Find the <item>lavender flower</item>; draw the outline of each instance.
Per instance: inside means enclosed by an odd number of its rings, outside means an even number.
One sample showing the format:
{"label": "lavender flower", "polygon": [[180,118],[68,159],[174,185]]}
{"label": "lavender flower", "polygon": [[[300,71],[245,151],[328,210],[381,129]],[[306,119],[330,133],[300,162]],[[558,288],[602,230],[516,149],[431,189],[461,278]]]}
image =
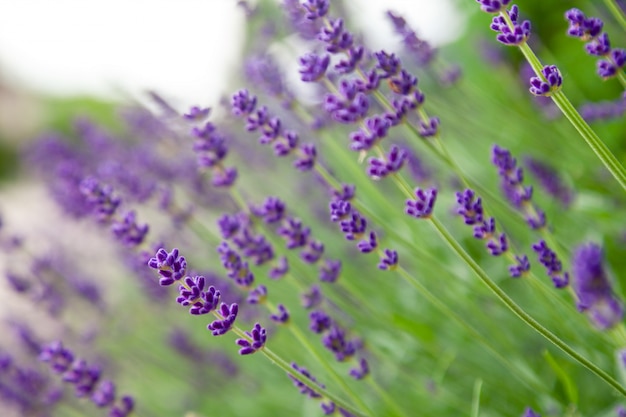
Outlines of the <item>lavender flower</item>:
{"label": "lavender flower", "polygon": [[310,330],[316,333],[320,334],[331,327],[332,323],[332,320],[328,314],[321,310],[313,310],[309,315],[310,324],[309,325]]}
{"label": "lavender flower", "polygon": [[612,288],[602,264],[602,249],[593,243],[579,246],[574,252],[572,259],[572,269],[573,275],[572,286],[578,298],[578,310],[585,312],[596,327],[602,330],[612,328],[622,320],[624,313],[622,304],[613,293]]}
{"label": "lavender flower", "polygon": [[161,277],[159,283],[162,286],[168,286],[181,279],[185,275],[187,263],[184,257],[179,255],[179,251],[175,248],[169,254],[165,249],[161,248],[156,252],[155,256],[148,261],[148,266],[153,269],[157,269],[159,274]]}
{"label": "lavender flower", "polygon": [[525,20],[518,24],[518,15],[519,11],[517,5],[513,5],[510,10],[501,12],[503,13],[507,13],[513,24],[513,28],[509,27],[507,21],[501,16],[497,16],[492,19],[491,28],[494,31],[498,33],[496,39],[503,44],[509,46],[521,45],[526,42],[530,35],[531,26],[530,21]]}
{"label": "lavender flower", "polygon": [[327,53],[321,56],[313,53],[308,53],[300,58],[300,72],[302,81],[309,82],[319,81],[325,74],[330,61],[330,57]]}
{"label": "lavender flower", "polygon": [[321,304],[323,298],[320,287],[314,284],[309,291],[301,294],[301,302],[302,306],[306,309],[310,309],[315,307]]}
{"label": "lavender flower", "polygon": [[149,229],[148,225],[138,225],[136,222],[136,215],[135,211],[131,210],[123,217],[122,221],[116,221],[111,228],[117,239],[127,246],[138,246],[144,241]]}
{"label": "lavender flower", "polygon": [[488,13],[499,13],[505,10],[506,6],[510,3],[511,0],[476,0],[481,6],[481,10]]}
{"label": "lavender flower", "polygon": [[366,359],[364,358],[360,358],[359,361],[359,366],[356,368],[352,368],[349,373],[354,379],[359,380],[360,380],[366,377],[369,373],[370,372],[368,363]]}
{"label": "lavender flower", "polygon": [[[318,393],[294,377],[290,374],[288,374],[289,378],[293,381],[294,385],[298,388],[301,394],[305,395],[310,398],[321,398],[321,394]],[[306,368],[298,366],[295,362],[290,365],[293,369],[314,383],[324,389],[324,385],[318,383],[316,379],[310,373]]]}
{"label": "lavender flower", "polygon": [[534,412],[532,408],[528,407],[527,407],[524,412],[522,416],[523,417],[541,417],[539,413]]}
{"label": "lavender flower", "polygon": [[222,318],[214,321],[207,326],[208,330],[212,331],[213,336],[219,336],[224,334],[228,332],[233,326],[237,316],[238,312],[238,304],[233,302],[230,306],[222,302],[218,311]]}
{"label": "lavender flower", "polygon": [[382,252],[385,254],[381,256],[380,261],[377,267],[382,270],[395,270],[397,266],[398,262],[398,253],[394,250],[386,249]]}
{"label": "lavender flower", "polygon": [[334,283],[338,278],[340,274],[341,270],[341,266],[342,264],[340,260],[336,260],[326,259],[323,265],[320,266],[319,271],[319,277],[320,281],[330,283]]}
{"label": "lavender flower", "polygon": [[252,354],[263,348],[265,344],[267,338],[266,333],[266,329],[262,327],[259,323],[256,323],[250,331],[246,331],[245,333],[251,340],[241,338],[236,340],[236,344],[240,346],[239,355],[245,355]]}
{"label": "lavender flower", "polygon": [[416,200],[406,200],[406,204],[405,213],[416,218],[429,218],[432,214],[437,194],[436,188],[426,189],[415,188],[415,192]]}
{"label": "lavender flower", "polygon": [[288,322],[289,320],[289,313],[285,306],[281,304],[277,305],[278,313],[274,313],[270,315],[270,319],[275,322],[284,324]]}
{"label": "lavender flower", "polygon": [[560,89],[562,84],[562,77],[558,68],[554,65],[547,66],[544,66],[541,72],[541,77],[533,77],[529,80],[531,86],[529,90],[533,95],[540,96],[550,96]]}
{"label": "lavender flower", "polygon": [[580,38],[585,41],[596,38],[601,33],[603,26],[602,20],[594,17],[587,18],[581,10],[574,8],[572,8],[565,13],[565,18],[570,23],[566,33],[571,36]]}
{"label": "lavender flower", "polygon": [[532,249],[537,253],[539,261],[546,269],[547,274],[550,276],[556,288],[559,289],[566,287],[569,283],[569,273],[562,270],[562,264],[555,253],[549,248],[544,240],[540,240],[540,241],[532,245]]}
{"label": "lavender flower", "polygon": [[259,285],[259,286],[255,288],[250,291],[246,300],[249,304],[261,304],[266,300],[267,296],[267,289],[265,285]]}
{"label": "lavender flower", "polygon": [[378,246],[377,237],[375,232],[371,231],[368,239],[365,239],[361,241],[357,244],[357,248],[363,253],[369,253],[375,250]]}

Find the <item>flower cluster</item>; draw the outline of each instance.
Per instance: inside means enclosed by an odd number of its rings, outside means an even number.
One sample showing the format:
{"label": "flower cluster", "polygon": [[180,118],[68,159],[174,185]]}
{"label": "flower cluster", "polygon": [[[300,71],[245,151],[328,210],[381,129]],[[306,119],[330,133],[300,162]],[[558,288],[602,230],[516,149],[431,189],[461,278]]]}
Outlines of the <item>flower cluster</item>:
{"label": "flower cluster", "polygon": [[597,74],[604,79],[615,77],[623,69],[626,64],[626,50],[619,48],[612,48],[608,34],[602,31],[604,24],[601,19],[593,17],[586,17],[582,11],[573,7],[565,13],[565,17],[569,24],[567,32],[569,36],[576,37],[586,42],[585,49],[588,54],[600,58],[597,62]]}
{"label": "flower cluster", "polygon": [[65,348],[61,342],[57,341],[43,347],[39,356],[40,360],[49,364],[52,371],[61,375],[64,382],[74,385],[75,395],[80,398],[89,398],[97,407],[109,409],[109,417],[125,417],[131,414],[134,408],[134,399],[129,396],[123,396],[118,400],[116,396],[116,386],[111,380],[101,380],[101,369],[97,366],[88,364],[85,360],[76,358],[71,350]]}

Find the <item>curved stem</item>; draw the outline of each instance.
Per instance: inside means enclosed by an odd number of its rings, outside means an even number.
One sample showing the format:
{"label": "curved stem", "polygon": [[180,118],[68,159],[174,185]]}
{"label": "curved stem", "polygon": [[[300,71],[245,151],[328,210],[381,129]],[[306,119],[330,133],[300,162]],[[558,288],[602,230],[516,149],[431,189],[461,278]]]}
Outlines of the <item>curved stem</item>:
{"label": "curved stem", "polygon": [[573,349],[558,337],[543,326],[527,313],[497,285],[465,251],[446,229],[434,216],[430,218],[431,223],[439,234],[460,258],[466,263],[488,288],[502,303],[525,323],[542,336],[576,361],[585,367],[615,389],[621,394],[626,396],[626,389],[616,380],[603,370]]}

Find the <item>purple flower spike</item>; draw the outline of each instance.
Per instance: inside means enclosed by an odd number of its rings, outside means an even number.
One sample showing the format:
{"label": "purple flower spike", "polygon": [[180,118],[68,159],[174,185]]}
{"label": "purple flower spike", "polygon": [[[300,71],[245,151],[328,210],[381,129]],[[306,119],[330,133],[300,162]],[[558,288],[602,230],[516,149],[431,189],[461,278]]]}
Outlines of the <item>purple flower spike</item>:
{"label": "purple flower spike", "polygon": [[231,103],[232,105],[232,113],[236,116],[246,116],[250,114],[255,110],[257,102],[256,96],[250,94],[247,90],[243,89],[234,94],[233,94]]}
{"label": "purple flower spike", "polygon": [[334,324],[325,335],[323,338],[322,342],[326,348],[334,354],[337,361],[342,362],[352,357],[356,352],[356,348],[353,342],[347,339],[344,330]]}
{"label": "purple flower spike", "polygon": [[586,52],[590,55],[601,57],[608,55],[611,50],[610,40],[607,33],[603,32],[597,37],[586,44],[585,47]]}
{"label": "purple flower spike", "polygon": [[532,245],[532,249],[537,253],[539,261],[546,269],[547,274],[550,276],[556,288],[559,289],[566,287],[569,283],[569,273],[562,271],[562,263],[557,257],[556,253],[551,250],[547,245],[545,241],[542,240]]}
{"label": "purple flower spike", "polygon": [[374,52],[374,55],[377,61],[376,68],[379,79],[387,79],[394,76],[398,74],[401,68],[401,64],[399,59],[393,53],[389,54],[384,51]]}
{"label": "purple flower spike", "polygon": [[116,221],[111,227],[111,229],[117,239],[121,241],[126,246],[136,246],[141,244],[149,230],[148,224],[140,225],[136,224],[136,212],[132,210],[127,212],[122,221]]}
{"label": "purple flower spike", "polygon": [[505,10],[507,5],[509,4],[511,0],[476,0],[481,6],[481,10],[488,13],[499,13],[504,10]]}
{"label": "purple flower spike", "polygon": [[117,406],[112,407],[109,413],[109,417],[127,417],[134,409],[134,401],[131,397],[127,396],[123,396],[120,401],[120,404],[116,405]]}
{"label": "purple flower spike", "polygon": [[105,222],[113,216],[121,203],[121,199],[113,194],[113,188],[108,185],[102,185],[98,180],[93,177],[88,177],[79,183],[79,189],[99,221]]}
{"label": "purple flower spike", "polygon": [[497,239],[493,238],[488,242],[486,243],[486,247],[489,253],[493,256],[500,256],[508,250],[508,241],[505,234],[501,233]]}
{"label": "purple flower spike", "polygon": [[524,412],[522,416],[523,417],[541,417],[541,415],[533,411],[535,410],[531,409],[533,408],[527,407]]}
{"label": "purple flower spike", "polygon": [[420,121],[417,129],[419,134],[423,138],[432,137],[437,135],[440,122],[439,117],[432,117],[425,121]]}
{"label": "purple flower spike", "polygon": [[300,69],[297,71],[301,73],[300,80],[307,82],[317,81],[325,75],[330,61],[330,57],[327,53],[321,56],[312,53],[308,53],[300,58]]}
{"label": "purple flower spike", "polygon": [[159,274],[161,277],[159,283],[162,286],[168,286],[183,278],[186,272],[186,268],[187,264],[185,259],[183,256],[179,256],[179,251],[175,248],[169,254],[165,249],[161,248],[156,252],[155,256],[148,261],[148,266],[154,269],[157,269]]}
{"label": "purple flower spike", "polygon": [[232,186],[238,177],[238,173],[236,168],[232,167],[220,168],[216,167],[217,169],[213,171],[211,182],[215,187],[228,187]]}
{"label": "purple flower spike", "polygon": [[278,222],[284,218],[285,210],[285,203],[281,200],[279,198],[270,196],[266,198],[266,199],[261,207],[255,209],[255,214],[263,218],[264,222],[270,224]]}
{"label": "purple flower spike", "polygon": [[343,20],[339,18],[340,19],[330,20],[328,25],[324,25],[318,35],[319,40],[327,44],[326,49],[329,52],[333,54],[350,49],[353,45],[353,37],[349,32],[345,30]]}
{"label": "purple flower spike", "polygon": [[329,203],[330,214],[330,218],[332,222],[337,222],[347,218],[348,215],[350,215],[352,211],[352,207],[349,201],[339,200],[334,200]]}
{"label": "purple flower spike", "polygon": [[91,397],[91,399],[96,406],[101,407],[108,407],[112,405],[115,401],[115,386],[113,382],[109,380],[105,380],[100,383],[98,387],[94,392]]}
{"label": "purple flower spike", "polygon": [[315,240],[310,240],[308,243],[306,248],[301,251],[300,255],[301,259],[306,262],[312,264],[316,263],[320,259],[324,252],[324,246],[322,242]]}
{"label": "purple flower spike", "polygon": [[306,0],[302,5],[306,10],[305,18],[311,20],[315,20],[322,17],[326,16],[328,12],[330,4],[329,0]]}
{"label": "purple flower spike", "polygon": [[467,189],[462,192],[457,192],[456,197],[458,205],[456,212],[463,217],[466,225],[473,225],[483,223],[483,211],[481,198],[476,196],[473,190]]}
{"label": "purple flower spike", "polygon": [[370,118],[365,119],[364,124],[364,128],[350,134],[351,143],[350,148],[355,151],[369,151],[378,141],[386,136],[388,130],[391,126],[390,121],[383,117],[377,115]]}
{"label": "purple flower spike", "polygon": [[405,213],[413,217],[420,218],[429,218],[432,214],[437,194],[437,190],[433,188],[427,190],[416,188],[415,191],[416,200],[406,200]]}
{"label": "purple flower spike", "polygon": [[326,259],[324,264],[320,266],[319,273],[319,277],[320,281],[325,282],[332,283],[336,282],[340,274],[341,270],[341,266],[342,264],[340,260],[336,260]]}
{"label": "purple flower spike", "polygon": [[301,171],[309,171],[314,168],[317,155],[317,153],[315,145],[311,143],[306,143],[301,146],[298,151],[298,158],[293,162],[294,167]]}
{"label": "purple flower spike", "polygon": [[380,259],[378,266],[379,269],[384,270],[395,270],[397,266],[398,262],[398,254],[396,250],[385,249],[384,254]]}
{"label": "purple flower spike", "polygon": [[46,346],[43,347],[39,356],[39,359],[44,362],[49,363],[53,371],[57,373],[64,373],[69,369],[74,360],[74,355],[70,350],[64,347],[60,341],[55,341]]}
{"label": "purple flower spike", "polygon": [[313,310],[309,315],[310,322],[309,327],[314,333],[320,334],[331,327],[332,323],[332,320],[328,314],[321,310]]}
{"label": "purple flower spike", "polygon": [[498,32],[496,39],[505,45],[510,46],[521,45],[527,40],[530,35],[531,26],[528,20],[518,23],[518,13],[519,11],[517,5],[513,5],[509,11],[506,11],[513,23],[513,29],[509,28],[507,21],[501,16],[497,16],[492,19],[491,28],[493,31]]}
{"label": "purple flower spike", "polygon": [[315,307],[321,304],[323,298],[320,287],[314,284],[310,289],[310,291],[305,293],[301,293],[301,302],[302,306],[306,309],[310,309]]}
{"label": "purple flower spike", "polygon": [[228,332],[233,326],[237,316],[238,312],[238,304],[233,303],[229,306],[225,303],[221,303],[220,308],[218,312],[224,318],[221,320],[216,320],[209,324],[207,327],[208,330],[212,331],[213,336],[219,336],[224,334]]}
{"label": "purple flower spike", "polygon": [[602,330],[610,329],[621,322],[624,313],[622,304],[614,295],[608,278],[602,264],[603,253],[600,247],[594,244],[581,245],[574,251],[572,263],[573,279],[572,286],[578,298],[578,310],[585,312],[596,327]]}
{"label": "purple flower spike", "polygon": [[183,306],[187,306],[194,303],[199,299],[201,295],[204,290],[206,278],[202,276],[188,277],[183,280],[184,285],[179,285],[179,295],[176,300],[176,301]]}
{"label": "purple flower spike", "polygon": [[347,240],[353,240],[360,239],[365,232],[367,227],[367,221],[357,210],[352,210],[351,215],[347,218],[340,221],[340,229],[344,234]]}
{"label": "purple flower spike", "polygon": [[356,187],[353,185],[347,184],[343,184],[342,183],[341,190],[334,190],[333,188],[333,199],[336,200],[341,200],[348,201],[352,200],[355,194]]}
{"label": "purple flower spike", "polygon": [[266,286],[262,285],[260,285],[254,289],[250,291],[246,301],[251,304],[260,304],[264,302],[266,300],[267,296],[267,290]]}
{"label": "purple flower spike", "polygon": [[369,366],[367,360],[364,358],[360,358],[359,361],[359,367],[357,368],[352,368],[349,373],[350,375],[351,376],[357,380],[360,380],[364,378],[368,375],[369,375]]}
{"label": "purple flower spike", "polygon": [[288,273],[289,269],[288,259],[284,256],[278,259],[277,265],[271,268],[268,274],[269,278],[274,279],[279,279]]}
{"label": "purple flower spike", "polygon": [[390,88],[394,93],[406,96],[412,93],[417,85],[418,79],[402,68],[399,74],[389,79],[388,83]]}
{"label": "purple flower spike", "polygon": [[278,312],[270,315],[270,319],[275,322],[284,324],[288,322],[289,320],[289,313],[285,306],[281,304],[280,304],[276,307],[278,308]]}
{"label": "purple flower spike", "polygon": [[236,344],[242,347],[239,351],[239,355],[245,355],[252,354],[263,348],[265,345],[267,337],[266,333],[266,329],[262,327],[259,323],[256,323],[250,331],[246,331],[245,334],[252,340],[244,339],[237,339]]}
{"label": "purple flower spike", "polygon": [[183,114],[183,118],[187,120],[196,122],[201,121],[208,117],[210,113],[211,109],[209,108],[202,108],[198,106],[192,106],[188,113]]}
{"label": "purple flower spike", "polygon": [[99,381],[101,373],[100,368],[88,364],[83,360],[77,359],[67,371],[63,375],[63,381],[75,384],[75,395],[78,397],[84,397],[92,394],[98,381]]}
{"label": "purple flower spike", "polygon": [[221,235],[223,239],[229,239],[236,235],[242,226],[242,222],[239,216],[235,215],[223,214],[217,221],[218,226]]}
{"label": "purple flower spike", "polygon": [[601,33],[603,26],[602,20],[592,17],[587,19],[583,12],[576,8],[572,8],[565,13],[565,17],[569,24],[567,35],[580,38],[584,41],[588,41],[597,37]]}
{"label": "purple flower spike", "polygon": [[509,272],[511,277],[516,278],[520,277],[530,270],[530,263],[526,255],[520,255],[522,256],[515,255],[516,264],[509,267]]}
{"label": "purple flower spike", "polygon": [[555,65],[551,65],[547,66],[544,66],[542,70],[542,77],[530,77],[530,86],[529,90],[533,95],[540,96],[549,96],[560,89],[562,84],[562,77],[560,72]]}
{"label": "purple flower spike", "polygon": [[[310,398],[321,398],[322,396],[312,389],[294,377],[290,374],[288,374],[289,378],[293,381],[294,385],[299,389],[301,394],[308,396]],[[314,383],[324,389],[324,385],[320,384],[310,373],[306,368],[298,366],[295,362],[290,365],[293,369]]]}
{"label": "purple flower spike", "polygon": [[365,239],[361,241],[357,244],[357,248],[363,253],[369,253],[375,250],[378,246],[377,237],[375,232],[371,230],[369,237],[369,239]]}
{"label": "purple flower spike", "polygon": [[286,245],[287,249],[293,249],[305,246],[307,244],[310,234],[310,228],[303,226],[301,220],[287,216],[284,220],[281,226],[277,229],[277,233],[281,236],[286,239],[287,243]]}

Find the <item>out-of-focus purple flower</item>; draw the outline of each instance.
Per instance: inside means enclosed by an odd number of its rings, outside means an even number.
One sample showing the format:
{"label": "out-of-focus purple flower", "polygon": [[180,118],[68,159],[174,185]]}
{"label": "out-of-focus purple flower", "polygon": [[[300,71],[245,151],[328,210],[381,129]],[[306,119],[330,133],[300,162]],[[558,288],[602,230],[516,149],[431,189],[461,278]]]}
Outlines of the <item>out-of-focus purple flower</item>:
{"label": "out-of-focus purple flower", "polygon": [[331,3],[327,0],[306,0],[302,3],[302,7],[307,10],[306,11],[305,17],[310,20],[315,20],[323,17],[327,15]]}
{"label": "out-of-focus purple flower", "polygon": [[582,117],[589,123],[597,121],[616,119],[623,117],[626,113],[626,93],[624,93],[615,100],[583,104],[578,110]]}
{"label": "out-of-focus purple flower", "polygon": [[254,214],[258,216],[263,218],[264,222],[270,224],[275,223],[280,221],[284,218],[285,212],[285,203],[277,197],[270,196],[263,202],[262,206],[254,208]]}
{"label": "out-of-focus purple flower", "polygon": [[342,220],[346,218],[352,211],[352,207],[349,201],[341,200],[334,200],[329,203],[330,217],[332,222],[337,222]]}
{"label": "out-of-focus purple flower", "polygon": [[356,151],[369,151],[378,141],[386,136],[388,130],[391,126],[389,120],[376,114],[375,116],[365,119],[364,126],[357,131],[350,134],[351,143],[350,148]]}
{"label": "out-of-focus purple flower", "polygon": [[422,66],[428,66],[433,60],[436,54],[436,49],[431,46],[428,42],[420,38],[414,30],[410,28],[405,19],[391,11],[387,11],[387,15],[390,19],[395,30],[402,38],[403,43],[410,53],[411,57],[416,61],[417,65]]}
{"label": "out-of-focus purple flower", "polygon": [[267,295],[267,289],[265,285],[259,285],[259,286],[255,288],[250,291],[246,300],[248,303],[253,304],[261,304],[266,301]]}
{"label": "out-of-focus purple flower", "polygon": [[364,358],[360,358],[359,361],[359,367],[350,369],[349,373],[354,379],[359,380],[360,380],[366,377],[369,373],[370,372],[368,363],[366,359]]}
{"label": "out-of-focus purple flower", "polygon": [[601,32],[603,27],[603,23],[601,19],[593,17],[587,18],[581,10],[574,8],[572,8],[565,13],[565,17],[569,24],[567,31],[567,34],[571,36],[580,38],[585,41],[587,41],[596,38]]}
{"label": "out-of-focus purple flower", "polygon": [[115,385],[112,381],[108,380],[103,380],[98,386],[91,396],[91,400],[99,407],[108,407],[112,405],[115,401],[115,391]]}
{"label": "out-of-focus purple flower", "polygon": [[301,146],[298,150],[298,158],[293,162],[294,167],[301,171],[309,171],[313,169],[315,165],[317,154],[316,148],[314,144],[310,143],[306,143]]}
{"label": "out-of-focus purple flower", "polygon": [[118,404],[112,407],[109,413],[109,417],[127,417],[134,409],[134,401],[132,397],[128,396],[123,396]]}
{"label": "out-of-focus purple flower", "polygon": [[417,78],[404,69],[402,69],[398,74],[392,77],[388,80],[389,87],[394,93],[406,96],[410,95],[416,87],[418,82]]}
{"label": "out-of-focus purple flower", "polygon": [[257,100],[256,96],[250,94],[247,90],[243,89],[234,94],[233,94],[231,103],[232,113],[237,116],[246,116],[252,113],[256,108]]}
{"label": "out-of-focus purple flower", "polygon": [[332,117],[335,121],[346,124],[351,124],[361,120],[366,116],[370,105],[367,95],[359,91],[358,86],[356,82],[343,79],[339,85],[339,94],[326,94],[324,102],[324,108]]}
{"label": "out-of-focus purple flower", "polygon": [[324,252],[324,244],[317,240],[309,240],[306,247],[302,250],[300,254],[300,258],[304,261],[311,264],[315,263],[320,259]]}
{"label": "out-of-focus purple flower", "polygon": [[365,239],[359,242],[358,241],[357,248],[363,253],[369,253],[373,251],[378,247],[378,243],[376,233],[373,231],[371,231],[368,239]]}
{"label": "out-of-focus purple flower", "polygon": [[578,310],[585,312],[595,326],[602,330],[610,329],[622,321],[624,313],[622,304],[614,294],[602,263],[603,254],[601,248],[595,244],[588,244],[577,247],[572,257],[572,271],[573,275],[572,286],[578,298]]}
{"label": "out-of-focus purple flower", "polygon": [[374,53],[374,58],[375,56],[377,62],[375,67],[377,74],[380,79],[387,79],[396,75],[397,75],[401,68],[401,63],[399,59],[393,53],[389,54],[382,50]]}
{"label": "out-of-focus purple flower", "polygon": [[63,373],[63,381],[75,384],[75,395],[78,397],[84,397],[92,394],[100,378],[101,372],[100,368],[96,366],[87,364],[87,362],[81,359],[78,359],[73,362],[71,366],[67,371]]}
{"label": "out-of-focus purple flower", "polygon": [[318,39],[326,44],[326,50],[331,53],[334,54],[350,49],[353,45],[353,35],[345,29],[343,19],[339,18],[335,19],[329,20],[328,24],[324,25],[321,29],[318,35]]}
{"label": "out-of-focus purple flower", "polygon": [[310,228],[304,226],[301,220],[291,217],[286,217],[279,228],[277,229],[277,233],[287,241],[286,245],[287,249],[293,249],[305,246],[308,241],[310,234]]}
{"label": "out-of-focus purple flower", "polygon": [[523,417],[541,417],[541,415],[533,411],[533,409],[529,407],[527,407],[524,412],[522,416]]}
{"label": "out-of-focus purple flower", "polygon": [[530,78],[530,86],[529,90],[533,95],[540,96],[549,96],[560,89],[562,84],[562,77],[560,72],[555,65],[543,66],[541,77],[534,77]]}
{"label": "out-of-focus purple flower", "polygon": [[353,209],[348,217],[340,221],[340,228],[344,235],[347,240],[353,240],[360,239],[365,232],[367,227],[367,220],[357,211]]}
{"label": "out-of-focus purple flower", "polygon": [[509,28],[507,21],[501,16],[497,16],[493,17],[491,25],[492,30],[498,33],[496,39],[503,44],[508,46],[521,45],[529,38],[531,27],[530,21],[525,20],[518,24],[518,15],[519,11],[517,5],[513,5],[510,10],[503,12],[508,14],[513,24],[513,28]]}
{"label": "out-of-focus purple flower", "polygon": [[[309,397],[310,398],[322,398],[321,394],[318,393],[300,381],[290,374],[288,374],[289,378],[293,381],[294,385],[299,389],[300,393]],[[306,368],[298,366],[295,362],[290,365],[293,369],[316,385],[318,385],[320,388],[324,388],[324,385],[318,383],[316,379],[310,373]]]}
{"label": "out-of-focus purple flower", "polygon": [[236,340],[236,344],[240,346],[239,355],[245,355],[252,354],[264,347],[267,338],[266,329],[262,327],[259,323],[256,323],[250,331],[246,331],[245,333],[251,340],[241,338]]}
{"label": "out-of-focus purple flower", "polygon": [[515,255],[516,264],[509,266],[509,272],[511,277],[516,278],[520,277],[530,270],[530,263],[526,255]]}
{"label": "out-of-focus purple flower", "polygon": [[313,332],[319,334],[323,332],[331,327],[332,321],[331,317],[322,310],[314,310],[309,314],[309,318],[310,322],[309,327]]}
{"label": "out-of-focus purple flower", "polygon": [[65,348],[60,341],[55,341],[46,346],[43,347],[39,356],[39,359],[44,362],[49,363],[53,371],[57,373],[64,373],[69,369],[74,360],[74,356],[71,350]]}
{"label": "out-of-focus purple flower", "polygon": [[108,221],[115,213],[121,202],[121,199],[113,194],[113,188],[109,185],[102,185],[95,177],[86,177],[80,184],[80,191],[85,197],[87,201],[92,207],[92,211],[96,216],[99,221]]}
{"label": "out-of-focus purple flower", "polygon": [[378,265],[378,268],[382,270],[395,270],[397,266],[398,262],[398,254],[396,250],[385,249]]}
{"label": "out-of-focus purple flower", "polygon": [[526,166],[534,177],[538,180],[540,185],[544,190],[557,199],[566,207],[570,205],[573,199],[573,191],[566,186],[555,169],[547,164],[531,157],[527,157],[523,159]]}
{"label": "out-of-focus purple flower", "polygon": [[369,165],[367,171],[369,176],[375,179],[380,179],[388,175],[398,172],[402,167],[407,157],[406,151],[393,144],[385,159],[377,158],[371,158],[367,161]]}
{"label": "out-of-focus purple flower", "polygon": [[197,106],[192,106],[187,113],[183,114],[183,118],[190,121],[196,122],[201,121],[205,119],[209,116],[211,109],[207,107],[208,108],[204,108]]}
{"label": "out-of-focus purple flower", "polygon": [[537,253],[539,261],[546,269],[547,274],[550,276],[554,284],[557,289],[565,288],[569,283],[569,273],[562,270],[562,264],[555,253],[549,248],[544,240],[540,240],[540,241],[532,245],[532,249]]}
{"label": "out-of-focus purple flower", "polygon": [[306,309],[310,309],[316,307],[321,303],[323,298],[320,287],[317,285],[313,285],[309,291],[301,294],[301,302],[302,306]]}
{"label": "out-of-focus purple flower", "polygon": [[287,258],[283,256],[279,258],[276,265],[269,270],[268,274],[269,278],[274,279],[278,279],[282,277],[289,272],[289,264]]}
{"label": "out-of-focus purple flower", "polygon": [[476,0],[481,6],[481,10],[488,13],[499,13],[504,10],[505,10],[507,5],[509,4],[511,0]]}
{"label": "out-of-focus purple flower", "polygon": [[356,352],[356,348],[353,342],[347,339],[345,332],[343,329],[336,325],[332,325],[330,329],[325,334],[322,340],[323,345],[334,354],[337,361],[342,362],[352,357]]}
{"label": "out-of-focus purple flower", "polygon": [[325,259],[325,262],[319,268],[319,277],[320,281],[330,283],[336,282],[340,274],[342,264],[340,260]]}
{"label": "out-of-focus purple flower", "polygon": [[598,36],[593,39],[586,44],[585,47],[586,52],[590,55],[601,57],[608,55],[611,50],[611,46],[609,38],[607,33],[603,32]]}
{"label": "out-of-focus purple flower", "polygon": [[305,82],[312,82],[317,81],[324,76],[330,62],[330,57],[327,53],[321,56],[313,53],[308,53],[299,58],[300,64],[299,72],[301,75],[301,80]]}
{"label": "out-of-focus purple flower", "polygon": [[149,230],[149,226],[147,224],[141,225],[137,224],[136,219],[136,212],[133,210],[127,212],[121,221],[115,221],[111,227],[111,229],[116,238],[122,242],[126,246],[136,246],[141,244],[144,240]]}
{"label": "out-of-focus purple flower", "polygon": [[275,322],[280,323],[287,323],[289,320],[289,313],[285,306],[283,304],[279,304],[277,307],[278,311],[277,312],[270,315],[270,319]]}
{"label": "out-of-focus purple flower", "polygon": [[405,213],[410,216],[417,218],[429,218],[432,214],[437,195],[437,191],[435,188],[425,189],[416,188],[414,192],[416,197],[416,200],[406,200]]}

